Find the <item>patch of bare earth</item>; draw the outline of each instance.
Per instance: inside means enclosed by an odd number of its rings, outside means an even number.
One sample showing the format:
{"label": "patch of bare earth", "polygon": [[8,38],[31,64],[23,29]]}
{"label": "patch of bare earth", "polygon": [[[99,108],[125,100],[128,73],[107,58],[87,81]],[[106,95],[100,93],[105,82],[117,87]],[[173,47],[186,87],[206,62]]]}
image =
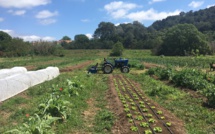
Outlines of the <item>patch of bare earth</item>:
{"label": "patch of bare earth", "polygon": [[52,60],[54,61],[49,61],[43,62],[45,61],[41,62],[37,62],[36,64],[38,65],[30,65],[24,67],[29,71],[31,71],[37,69],[37,66],[40,65],[52,65],[53,64],[62,62],[62,60]]}
{"label": "patch of bare earth", "polygon": [[27,65],[29,66],[25,66],[25,67],[28,71],[35,70],[37,67],[33,65]]}
{"label": "patch of bare earth", "polygon": [[153,63],[143,62],[145,68],[148,69],[154,67],[164,67],[164,65],[155,64]]}
{"label": "patch of bare earth", "polygon": [[68,67],[60,69],[60,72],[69,72],[74,70],[83,68],[91,64],[93,62],[91,61],[88,61],[78,64]]}

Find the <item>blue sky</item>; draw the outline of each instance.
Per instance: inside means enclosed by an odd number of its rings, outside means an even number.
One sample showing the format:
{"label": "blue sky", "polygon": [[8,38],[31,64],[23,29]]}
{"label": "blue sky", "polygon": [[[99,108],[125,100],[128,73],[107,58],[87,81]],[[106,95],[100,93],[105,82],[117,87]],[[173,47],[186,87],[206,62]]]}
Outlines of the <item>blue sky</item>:
{"label": "blue sky", "polygon": [[8,33],[13,37],[17,37],[22,38],[26,41],[45,40],[51,41],[54,40],[60,40],[64,36],[68,36],[72,39],[74,39],[74,36],[78,34],[85,34],[90,38],[98,26],[99,23],[103,21],[106,22],[111,22],[117,25],[121,23],[127,23],[132,22],[137,20],[147,27],[151,25],[154,21],[158,20],[162,20],[168,16],[174,15],[178,15],[182,11],[187,12],[191,10],[195,11],[207,8],[215,5],[215,0],[126,0],[122,1],[106,0],[0,0],[0,30]]}

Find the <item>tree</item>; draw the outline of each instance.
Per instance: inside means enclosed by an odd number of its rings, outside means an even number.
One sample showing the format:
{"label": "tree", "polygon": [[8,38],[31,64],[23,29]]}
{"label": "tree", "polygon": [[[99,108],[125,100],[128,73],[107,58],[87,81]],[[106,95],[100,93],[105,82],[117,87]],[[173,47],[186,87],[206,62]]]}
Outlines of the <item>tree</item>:
{"label": "tree", "polygon": [[0,41],[11,41],[12,39],[12,37],[8,34],[2,31],[0,31]]}
{"label": "tree", "polygon": [[32,44],[31,46],[29,42],[24,42],[23,39],[19,38],[14,38],[10,41],[12,42],[8,44],[6,49],[5,52],[5,56],[13,57],[16,56],[25,56],[29,54],[30,54],[30,53],[32,49]]}
{"label": "tree", "polygon": [[113,56],[121,56],[123,52],[124,48],[123,49],[123,44],[120,42],[118,42],[114,44],[110,55]]}
{"label": "tree", "polygon": [[64,37],[60,40],[71,40],[71,38],[67,36],[62,36]]}
{"label": "tree", "polygon": [[6,48],[9,43],[11,42],[12,38],[10,35],[2,31],[0,31],[0,51],[5,51]]}
{"label": "tree", "polygon": [[75,35],[74,40],[75,46],[77,46],[79,48],[84,49],[88,48],[89,42],[90,41],[88,37],[87,36],[83,34],[78,34],[80,35]]}
{"label": "tree", "polygon": [[101,22],[98,27],[94,33],[93,37],[97,39],[106,40],[112,40],[113,36],[114,37],[116,33],[116,29],[114,24],[110,22]]}
{"label": "tree", "polygon": [[165,37],[157,53],[159,55],[164,55],[173,56],[177,55],[180,56],[184,56],[185,54],[185,52],[191,54],[195,49],[195,51],[198,50],[198,53],[204,55],[210,53],[210,49],[205,37],[202,33],[198,31],[198,30],[194,25],[190,24],[179,24],[177,25],[172,27],[167,30]]}

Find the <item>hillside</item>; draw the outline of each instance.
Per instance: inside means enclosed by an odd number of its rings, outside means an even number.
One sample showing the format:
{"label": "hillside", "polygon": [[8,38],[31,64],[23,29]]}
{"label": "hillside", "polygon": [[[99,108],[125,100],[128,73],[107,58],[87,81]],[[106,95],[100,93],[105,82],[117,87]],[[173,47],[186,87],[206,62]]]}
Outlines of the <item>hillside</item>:
{"label": "hillside", "polygon": [[214,31],[215,29],[215,6],[211,7],[206,9],[193,12],[192,10],[186,13],[185,12],[181,12],[180,15],[172,16],[165,18],[167,19],[159,20],[153,23],[150,27],[152,27],[156,29],[157,30],[161,30],[166,28],[171,27],[177,24],[182,24],[186,23],[195,25],[198,29],[198,30],[202,32],[207,31]]}

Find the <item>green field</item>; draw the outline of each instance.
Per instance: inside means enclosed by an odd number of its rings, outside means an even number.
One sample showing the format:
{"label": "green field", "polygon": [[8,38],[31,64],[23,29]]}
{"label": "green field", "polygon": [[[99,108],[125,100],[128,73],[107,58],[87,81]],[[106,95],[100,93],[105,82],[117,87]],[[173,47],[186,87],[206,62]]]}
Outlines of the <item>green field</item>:
{"label": "green field", "polygon": [[[140,90],[144,92],[145,95],[153,100],[166,110],[170,112],[183,122],[187,134],[211,134],[215,133],[215,110],[213,106],[206,106],[207,101],[205,94],[201,94],[200,89],[194,90],[186,87],[182,87],[169,82],[169,79],[162,80],[147,74],[148,69],[143,69],[146,65],[146,63],[156,65],[168,66],[170,68],[178,70],[191,69],[201,70],[204,75],[214,79],[214,73],[209,71],[209,63],[213,61],[215,57],[211,56],[187,57],[179,57],[151,56],[150,50],[124,50],[122,58],[129,58],[129,63],[131,66],[129,74],[123,74],[118,70],[114,70],[112,74],[104,74],[100,72],[97,74],[87,74],[87,68],[97,63],[101,63],[104,57],[111,61],[114,57],[110,57],[109,54],[111,50],[66,50],[63,57],[52,56],[44,57],[41,56],[12,58],[0,58],[0,69],[9,68],[16,66],[23,66],[31,70],[36,70],[45,68],[49,66],[57,66],[60,70],[91,61],[89,65],[88,64],[82,68],[77,68],[71,71],[63,72],[56,78],[30,88],[24,92],[12,98],[0,103],[0,133],[8,132],[16,134],[17,133],[27,133],[27,131],[32,130],[31,133],[49,133],[53,132],[57,134],[89,133],[114,133],[113,129],[119,119],[118,115],[111,110],[108,106],[107,93],[110,88],[110,75],[117,76],[122,74],[125,77],[140,84]],[[56,120],[46,116],[45,111],[50,115],[54,115],[60,118]],[[178,128],[176,124],[172,124],[174,128]],[[131,129],[126,125],[124,129]],[[212,89],[210,93],[215,94]],[[215,102],[211,99],[211,104]],[[210,83],[214,85],[214,81]],[[156,76],[159,77],[158,73]]]}

